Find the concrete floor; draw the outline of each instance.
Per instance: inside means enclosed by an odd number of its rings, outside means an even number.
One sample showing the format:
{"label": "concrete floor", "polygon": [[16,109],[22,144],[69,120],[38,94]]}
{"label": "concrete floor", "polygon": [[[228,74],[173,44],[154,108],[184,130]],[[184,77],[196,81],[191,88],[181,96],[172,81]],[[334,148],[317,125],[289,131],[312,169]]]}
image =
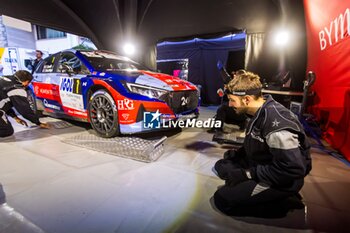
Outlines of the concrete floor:
{"label": "concrete floor", "polygon": [[[312,150],[313,170],[307,178],[301,193],[304,198],[305,208],[289,212],[286,217],[273,219],[246,217],[228,217],[213,209],[210,200],[213,194],[223,181],[216,177],[211,170],[214,164],[230,146],[216,144],[211,141],[213,135],[208,133],[203,129],[186,129],[181,132],[167,132],[169,137],[165,144],[165,153],[154,163],[145,163],[97,152],[64,143],[60,140],[79,134],[90,131],[80,125],[62,129],[51,129],[25,128],[14,123],[16,133],[13,138],[0,141],[0,181],[6,194],[7,203],[0,205],[0,232],[12,233],[25,232],[66,232],[70,233],[109,232],[221,232],[348,232],[350,216],[350,168],[343,163],[317,149]],[[201,108],[201,117],[213,116],[216,110],[212,108]],[[45,117],[44,121],[55,121]]]}

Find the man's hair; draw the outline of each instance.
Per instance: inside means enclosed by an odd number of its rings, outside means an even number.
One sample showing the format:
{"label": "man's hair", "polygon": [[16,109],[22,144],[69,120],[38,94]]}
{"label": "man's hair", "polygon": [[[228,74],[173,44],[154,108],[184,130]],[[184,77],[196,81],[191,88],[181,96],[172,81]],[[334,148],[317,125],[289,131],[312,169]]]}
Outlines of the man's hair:
{"label": "man's hair", "polygon": [[255,94],[246,94],[249,95],[253,95],[256,99],[262,96],[261,91],[262,85],[260,81],[260,77],[256,74],[248,71],[242,70],[240,70],[234,73],[234,77],[228,84],[228,88],[229,92],[233,93],[237,92],[252,92]]}
{"label": "man's hair", "polygon": [[248,71],[243,70],[245,69],[240,69],[236,71],[233,71],[232,73],[233,77],[236,75],[244,74]]}
{"label": "man's hair", "polygon": [[18,70],[20,71],[16,71],[14,75],[19,81],[23,82],[28,81],[32,81],[33,77],[31,73],[27,71],[23,70]]}
{"label": "man's hair", "polygon": [[36,52],[39,52],[42,56],[43,54],[44,53],[40,50],[36,50]]}

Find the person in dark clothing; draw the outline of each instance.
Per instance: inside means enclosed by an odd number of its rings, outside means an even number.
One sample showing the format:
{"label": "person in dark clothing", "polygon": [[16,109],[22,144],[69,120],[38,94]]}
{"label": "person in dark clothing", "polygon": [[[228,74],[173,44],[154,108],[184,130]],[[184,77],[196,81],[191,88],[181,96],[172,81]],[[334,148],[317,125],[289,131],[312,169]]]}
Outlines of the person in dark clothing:
{"label": "person in dark clothing", "polygon": [[36,58],[33,62],[32,67],[32,75],[36,69],[38,65],[43,59],[42,60],[43,52],[39,50],[36,50]]}
{"label": "person in dark clothing", "polygon": [[6,197],[2,187],[2,185],[0,182],[0,205],[6,202]]}
{"label": "person in dark clothing", "polygon": [[11,136],[14,132],[13,128],[10,122],[6,116],[9,116],[15,119],[17,123],[27,126],[27,122],[18,117],[13,109],[13,107],[25,118],[35,124],[43,128],[49,128],[49,125],[46,123],[41,123],[36,115],[30,107],[27,97],[27,93],[25,89],[29,84],[32,81],[33,77],[28,71],[21,70],[16,72],[13,76],[0,77],[0,137],[4,137]]}
{"label": "person in dark clothing", "polygon": [[222,122],[222,126],[225,124],[223,123],[238,125],[240,129],[244,129],[246,120],[247,118],[245,114],[237,114],[234,110],[234,109],[229,106],[229,103],[228,98],[226,93],[223,97],[223,100],[221,105],[217,110],[215,118],[215,120],[218,120]]}
{"label": "person in dark clothing", "polygon": [[[246,122],[247,118],[245,114],[239,114],[234,111],[234,109],[229,106],[229,101],[227,93],[227,84],[225,84],[224,89],[224,94],[222,97],[222,102],[216,113],[215,120],[221,121],[221,128],[217,129],[218,128],[213,128],[207,131],[210,133],[214,133],[218,131],[222,131],[222,128],[224,125],[224,123],[238,125],[240,129],[244,129]],[[226,73],[225,78],[226,76],[226,80],[230,79],[227,77],[232,77],[231,81],[235,76],[236,74],[240,74],[243,70],[239,70],[235,72],[232,72],[232,76],[230,76]],[[222,71],[225,72],[227,71]]]}
{"label": "person in dark clothing", "polygon": [[224,213],[232,215],[239,211],[259,209],[261,206],[275,203],[293,196],[301,197],[298,194],[304,183],[304,177],[310,172],[311,168],[310,146],[301,124],[296,115],[277,102],[270,96],[262,96],[261,92],[262,86],[259,75],[249,72],[245,72],[236,76],[228,85],[228,90],[229,106],[233,108],[237,113],[246,114],[251,117],[246,130],[246,135],[243,146],[237,150],[230,150],[224,153],[224,158],[216,162],[213,170],[221,179],[225,180],[225,185],[219,188],[214,195],[214,202],[217,208]]}

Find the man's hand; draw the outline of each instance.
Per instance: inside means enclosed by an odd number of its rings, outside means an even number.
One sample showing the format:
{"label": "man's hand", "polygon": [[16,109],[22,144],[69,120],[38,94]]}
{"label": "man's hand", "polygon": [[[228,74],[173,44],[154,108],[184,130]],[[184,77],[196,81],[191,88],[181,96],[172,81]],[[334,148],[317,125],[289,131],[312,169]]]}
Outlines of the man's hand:
{"label": "man's hand", "polygon": [[246,174],[244,169],[235,169],[229,172],[228,171],[228,176],[226,180],[226,185],[233,186],[240,183],[248,180],[252,178],[248,178]]}
{"label": "man's hand", "polygon": [[48,129],[50,128],[50,125],[47,123],[40,123],[39,127],[41,128]]}
{"label": "man's hand", "polygon": [[225,160],[229,160],[235,163],[241,164],[246,160],[245,158],[245,154],[243,153],[242,152],[241,148],[237,150],[235,149],[233,149],[229,150],[224,153],[223,157]]}
{"label": "man's hand", "polygon": [[224,153],[223,158],[225,159],[229,159],[234,158],[235,154],[236,151],[231,149],[229,150],[228,150]]}
{"label": "man's hand", "polygon": [[28,126],[27,122],[18,117],[13,118],[15,119],[17,123],[25,126],[28,127]]}

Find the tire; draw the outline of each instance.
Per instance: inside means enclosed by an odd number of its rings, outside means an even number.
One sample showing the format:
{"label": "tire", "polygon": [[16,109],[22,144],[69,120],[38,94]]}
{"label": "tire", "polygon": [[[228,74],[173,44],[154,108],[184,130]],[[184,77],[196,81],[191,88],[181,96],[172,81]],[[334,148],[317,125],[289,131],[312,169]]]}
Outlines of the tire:
{"label": "tire", "polygon": [[39,111],[37,107],[36,99],[34,93],[33,94],[32,90],[28,89],[27,92],[27,98],[30,105],[30,107],[33,111],[38,117],[42,117],[43,116],[42,111]]}
{"label": "tire", "polygon": [[88,106],[88,117],[91,125],[98,135],[105,138],[110,138],[119,135],[119,128],[118,113],[114,99],[111,96],[107,91],[103,90],[99,90],[93,93],[91,97]]}

